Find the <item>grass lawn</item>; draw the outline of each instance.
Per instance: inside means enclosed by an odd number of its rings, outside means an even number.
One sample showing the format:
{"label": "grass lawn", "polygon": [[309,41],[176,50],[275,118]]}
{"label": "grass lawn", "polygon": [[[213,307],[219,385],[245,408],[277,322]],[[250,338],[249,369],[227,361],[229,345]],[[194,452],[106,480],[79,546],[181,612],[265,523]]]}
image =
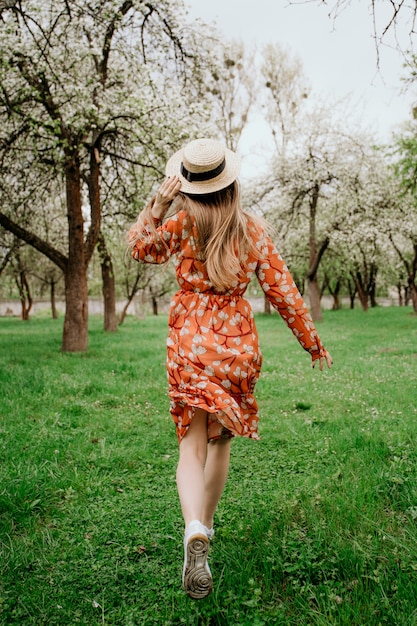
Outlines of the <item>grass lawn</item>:
{"label": "grass lawn", "polygon": [[100,318],[90,320],[90,347],[87,354],[60,353],[62,322],[39,317],[28,322],[0,318],[0,625],[109,625],[268,626],[272,625],[323,626],[415,626],[417,622],[417,319],[408,308],[377,308],[365,314],[361,310],[326,312],[318,331],[335,360],[332,371],[311,370],[310,360],[277,315],[256,317],[264,355],[263,374],[256,390],[261,412],[260,442],[237,439],[233,442],[231,472],[218,512],[210,562],[215,590],[206,600],[190,600],[181,589],[183,529],[175,484],[177,444],[168,408],[165,367],[166,316],[127,320],[115,335],[104,335]]}

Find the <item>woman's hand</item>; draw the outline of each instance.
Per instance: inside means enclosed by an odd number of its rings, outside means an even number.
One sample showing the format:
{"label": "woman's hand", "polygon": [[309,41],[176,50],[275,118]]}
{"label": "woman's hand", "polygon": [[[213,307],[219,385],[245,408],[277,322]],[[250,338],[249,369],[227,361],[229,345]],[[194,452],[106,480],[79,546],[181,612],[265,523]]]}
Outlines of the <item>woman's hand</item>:
{"label": "woman's hand", "polygon": [[333,366],[333,361],[331,355],[326,350],[326,353],[324,357],[320,357],[314,361],[313,361],[312,365],[313,369],[318,361],[319,363],[319,367],[320,371],[322,371],[324,366],[325,361],[326,362],[329,369]]}
{"label": "woman's hand", "polygon": [[178,194],[181,188],[181,182],[177,176],[167,177],[161,185],[156,195],[154,203],[151,210],[152,215],[155,219],[162,220],[169,208],[172,202]]}

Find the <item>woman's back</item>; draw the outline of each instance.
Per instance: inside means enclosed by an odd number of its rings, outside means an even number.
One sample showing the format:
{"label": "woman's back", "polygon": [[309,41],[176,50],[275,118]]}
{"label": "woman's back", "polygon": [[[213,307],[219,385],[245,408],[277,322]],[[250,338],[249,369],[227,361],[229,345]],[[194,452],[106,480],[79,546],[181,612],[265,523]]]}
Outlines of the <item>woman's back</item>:
{"label": "woman's back", "polygon": [[[172,156],[166,167],[167,178],[129,233],[133,258],[150,263],[165,263],[172,255],[176,264],[177,278],[180,288],[171,301],[167,347],[167,365],[170,405],[180,446],[180,458],[177,470],[177,483],[185,525],[183,583],[186,592],[193,598],[204,598],[212,589],[212,579],[207,560],[209,538],[213,536],[213,517],[227,476],[231,438],[237,435],[258,439],[258,410],[253,391],[260,372],[262,358],[252,309],[244,294],[251,278],[255,274],[266,296],[277,310],[315,362],[331,364],[331,358],[322,345],[304,302],[284,262],[263,226],[241,210],[236,179],[239,169],[236,155],[213,140],[201,139],[192,142]],[[179,202],[175,215],[163,221],[172,202]]]}

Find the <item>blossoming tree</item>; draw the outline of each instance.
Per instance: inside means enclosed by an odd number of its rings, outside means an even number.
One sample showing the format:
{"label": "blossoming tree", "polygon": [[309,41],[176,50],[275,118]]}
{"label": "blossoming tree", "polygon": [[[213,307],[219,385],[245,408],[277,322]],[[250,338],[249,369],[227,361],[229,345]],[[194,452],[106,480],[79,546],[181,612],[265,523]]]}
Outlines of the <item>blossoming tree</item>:
{"label": "blossoming tree", "polygon": [[[2,169],[0,225],[37,249],[52,260],[64,272],[66,308],[62,347],[65,352],[87,350],[88,335],[87,269],[103,227],[103,202],[111,193],[126,203],[133,187],[140,190],[142,183],[149,179],[148,172],[161,174],[161,163],[193,129],[192,124],[199,114],[200,70],[205,55],[192,27],[187,26],[181,1],[102,0],[99,4],[81,0],[75,3],[64,0],[9,0],[0,4],[0,161]],[[46,212],[58,190],[63,196],[62,210],[66,220],[66,249],[58,246],[39,230],[38,217]],[[131,210],[137,209],[142,200],[139,193]]]}

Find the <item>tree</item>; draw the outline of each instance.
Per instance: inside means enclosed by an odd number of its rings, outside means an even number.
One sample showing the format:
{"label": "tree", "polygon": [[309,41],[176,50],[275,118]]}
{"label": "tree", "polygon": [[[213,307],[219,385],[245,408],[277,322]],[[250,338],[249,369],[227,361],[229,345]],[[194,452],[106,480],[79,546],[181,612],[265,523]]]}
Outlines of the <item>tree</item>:
{"label": "tree", "polygon": [[150,297],[152,305],[152,310],[154,315],[158,315],[158,300],[173,291],[172,290],[175,279],[174,274],[169,267],[166,267],[154,274],[153,279],[149,283],[147,287]]}
{"label": "tree", "polygon": [[0,262],[0,276],[4,273],[4,284],[7,290],[3,295],[13,296],[17,293],[21,302],[21,318],[28,321],[33,303],[36,297],[43,297],[48,292],[51,308],[51,313],[54,320],[58,317],[56,304],[57,288],[62,278],[62,272],[46,257],[40,254],[37,250],[26,244],[6,231],[3,231],[3,236],[0,246],[0,250],[3,249],[3,256]]}
{"label": "tree", "polygon": [[53,319],[58,319],[58,314],[56,304],[56,291],[57,285],[62,277],[62,274],[56,266],[51,266],[45,275],[41,277],[38,274],[38,277],[49,290],[50,303],[51,307],[51,314]]}
{"label": "tree", "polygon": [[[291,250],[295,249],[298,260],[296,264],[297,273],[305,276],[312,317],[316,322],[322,318],[321,301],[324,283],[334,291],[341,288],[341,275],[331,276],[327,262],[320,278],[319,273],[326,255],[331,251],[332,256],[342,254],[343,250],[334,245],[332,241],[346,242],[346,250],[353,232],[363,224],[373,224],[384,205],[383,194],[386,187],[380,182],[387,174],[387,166],[380,151],[376,150],[370,137],[360,131],[350,134],[346,133],[342,108],[315,105],[299,117],[287,141],[285,150],[279,152],[264,180],[255,182],[255,187],[260,194],[259,202],[269,220],[273,222],[281,236],[281,248],[292,272],[294,261]],[[359,249],[361,242],[366,240],[363,232],[358,231],[358,237],[354,239],[360,265],[353,273],[357,281],[355,292],[363,278],[363,254],[368,252],[369,247],[362,247],[362,254]],[[368,297],[373,293],[376,266],[372,268]],[[343,280],[347,284],[347,270]],[[336,279],[334,285],[329,281]],[[379,248],[379,240],[375,245]]]}
{"label": "tree", "polygon": [[243,132],[247,125],[250,113],[255,103],[257,95],[257,87],[256,74],[253,70],[255,59],[255,52],[246,50],[243,42],[234,41],[227,45],[220,45],[216,42],[216,49],[219,57],[216,64],[211,67],[208,78],[207,86],[213,105],[212,118],[214,123],[229,149],[236,151]]}
{"label": "tree", "polygon": [[[275,148],[275,158],[283,160],[287,152],[287,147],[294,135],[294,129],[303,110],[304,103],[310,92],[302,70],[301,61],[297,58],[292,56],[289,51],[283,48],[278,44],[269,44],[263,47],[260,64],[260,74],[264,89],[259,91],[257,102],[262,114],[270,126]],[[260,214],[266,213],[265,207],[261,207],[261,202],[274,188],[274,182],[270,181],[259,188],[255,181],[255,189],[249,196],[248,208],[258,205]],[[271,307],[268,299],[264,295],[264,313],[271,314]],[[275,213],[272,221],[277,224],[277,217]],[[303,291],[303,285],[299,286]]]}
{"label": "tree", "polygon": [[362,160],[361,146],[356,137],[349,137],[331,116],[330,110],[320,108],[306,116],[296,135],[292,140],[291,151],[287,148],[284,154],[277,157],[267,183],[270,187],[270,197],[269,204],[273,203],[268,212],[269,219],[276,222],[276,214],[280,213],[280,220],[286,222],[286,228],[298,227],[302,229],[302,240],[308,252],[308,263],[306,272],[307,290],[312,316],[315,321],[321,320],[322,314],[320,300],[319,268],[331,240],[332,233],[344,227],[348,219],[348,213],[342,199],[354,177],[353,169],[360,167]]}
{"label": "tree", "polygon": [[[374,39],[378,66],[380,61],[380,47],[384,44],[395,45],[398,50],[402,53],[409,49],[410,43],[415,32],[415,28],[417,16],[417,4],[416,0],[411,0],[409,3],[404,0],[388,0],[377,2],[374,0],[368,0],[368,11],[371,21],[372,34]],[[313,2],[325,7],[328,11],[329,18],[336,20],[344,10],[348,9],[353,0],[289,0],[289,4],[307,4]]]}
{"label": "tree", "polygon": [[18,246],[18,241],[16,238],[9,236],[7,242],[4,238],[0,243],[0,277],[7,267],[10,262],[15,250]]}
{"label": "tree", "polygon": [[[70,4],[65,0],[26,1],[1,5],[0,40],[0,161],[4,175],[1,186],[2,198],[1,225],[51,259],[64,272],[66,309],[62,348],[66,351],[86,350],[88,342],[87,270],[102,227],[102,185],[115,162],[124,163],[127,176],[133,177],[132,170],[138,168],[160,173],[161,163],[177,146],[171,137],[181,140],[182,116],[187,115],[188,129],[192,133],[192,107],[187,108],[187,77],[194,72],[194,96],[200,88],[199,76],[201,61],[190,30],[184,25],[180,1],[142,2],[138,0],[106,0],[94,5],[85,0]],[[52,197],[52,186],[61,185],[65,193],[65,210],[67,217],[67,252],[37,233],[34,210],[41,198]],[[16,193],[16,183],[24,169],[26,184],[20,184],[20,194]]]}
{"label": "tree", "polygon": [[[390,237],[391,243],[400,260],[405,271],[407,288],[405,292],[406,298],[410,295],[414,312],[417,314],[417,286],[416,282],[417,276],[417,238],[414,233],[411,238],[412,249],[411,254],[407,254],[404,250],[405,246],[401,246],[401,232],[395,235],[391,232]],[[399,288],[399,294],[401,300],[401,280],[402,276],[400,272],[398,284]]]}
{"label": "tree", "polygon": [[395,214],[386,226],[386,233],[400,263],[400,270],[398,271],[397,284],[399,287],[399,294],[405,278],[406,288],[405,292],[406,298],[410,297],[414,312],[417,313],[417,213],[414,198],[412,203],[409,198],[403,196],[397,205]]}
{"label": "tree", "polygon": [[262,51],[261,73],[265,83],[265,98],[262,106],[265,111],[265,116],[270,126],[277,154],[283,157],[286,153],[288,144],[294,136],[298,121],[304,110],[304,106],[310,93],[310,88],[304,75],[301,61],[298,57],[294,56],[286,49],[277,44],[267,44]]}
{"label": "tree", "polygon": [[28,321],[33,302],[32,292],[29,284],[28,275],[28,267],[26,259],[24,259],[24,250],[21,250],[23,246],[19,246],[15,250],[11,263],[16,285],[17,287],[21,304],[21,317],[23,321]]}
{"label": "tree", "polygon": [[330,245],[322,262],[323,281],[321,287],[321,293],[323,294],[327,289],[333,299],[332,310],[338,310],[342,308],[341,296],[343,288],[345,284],[346,269],[339,250]]}
{"label": "tree", "polygon": [[341,189],[340,200],[348,217],[344,225],[332,234],[329,251],[332,255],[337,254],[338,262],[344,269],[343,283],[348,286],[352,306],[354,297],[358,295],[362,308],[366,311],[370,305],[376,307],[376,293],[377,285],[386,289],[401,282],[401,266],[393,260],[391,239],[394,238],[400,245],[397,249],[404,251],[404,232],[407,232],[407,200],[401,193],[399,183],[395,180],[389,158],[383,149],[371,146],[363,150],[363,157],[360,169],[352,169],[353,177],[348,187]]}
{"label": "tree", "polygon": [[[144,290],[150,283],[152,279],[151,266],[133,261],[130,256],[127,263],[126,263],[123,283],[125,299],[126,299],[121,313],[119,317],[119,325],[122,325],[125,319],[128,309],[138,292]],[[135,275],[131,272],[133,266],[135,270]]]}
{"label": "tree", "polygon": [[390,241],[401,264],[406,280],[408,293],[411,297],[414,310],[417,314],[417,138],[416,115],[414,119],[404,126],[403,132],[395,138],[394,153],[396,159],[393,166],[394,171],[401,187],[395,218],[388,232]]}
{"label": "tree", "polygon": [[116,299],[115,286],[115,278],[112,259],[102,231],[100,231],[97,248],[100,257],[100,261],[102,278],[102,288],[104,304],[104,330],[106,331],[113,332],[117,330]]}
{"label": "tree", "polygon": [[375,237],[368,242],[368,246],[364,246],[362,242],[357,244],[357,254],[353,261],[353,266],[350,272],[353,281],[363,310],[367,311],[369,307],[369,299],[372,306],[376,306],[375,294],[376,292],[376,280],[378,269],[378,264],[375,258],[378,251]]}

